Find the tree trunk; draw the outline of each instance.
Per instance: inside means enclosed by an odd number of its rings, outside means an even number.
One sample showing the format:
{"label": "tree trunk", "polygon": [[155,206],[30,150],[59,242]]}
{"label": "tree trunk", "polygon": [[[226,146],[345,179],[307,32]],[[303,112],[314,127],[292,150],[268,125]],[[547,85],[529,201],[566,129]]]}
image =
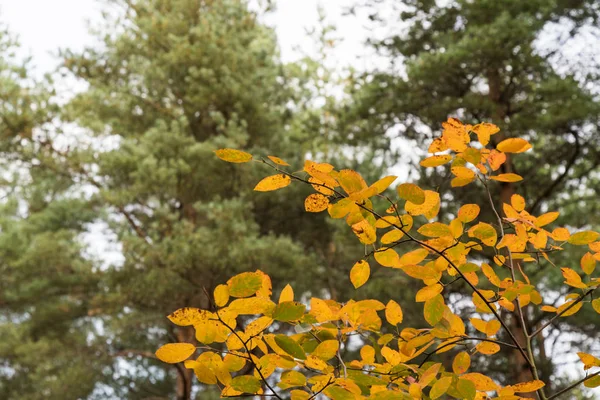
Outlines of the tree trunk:
{"label": "tree trunk", "polygon": [[[193,378],[193,370],[184,368],[180,363],[175,366],[178,370],[176,385],[176,400],[191,400],[191,393]],[[191,327],[179,327],[176,333],[178,342],[186,342],[195,344],[195,338],[194,329]]]}
{"label": "tree trunk", "polygon": [[[488,73],[489,95],[489,99],[496,105],[493,112],[493,122],[502,127],[506,113],[506,108],[502,100],[502,82],[500,74],[497,70],[490,70]],[[511,364],[509,367],[514,383],[530,381],[534,379],[533,375],[526,361],[518,349],[514,349],[510,358]],[[515,310],[511,315],[508,326],[521,346],[525,348],[527,338],[518,313],[518,306],[515,300]],[[500,197],[501,203],[506,203],[510,204],[510,199],[516,192],[513,183],[502,183]],[[506,154],[506,161],[502,167],[502,173],[512,173],[514,170],[510,154]],[[501,130],[494,138],[494,142],[498,143],[504,139],[504,132]],[[518,266],[514,259],[508,267],[517,272]],[[536,398],[536,393],[529,393],[520,395],[523,397],[530,398]],[[527,317],[526,310],[522,310],[525,322],[527,325]]]}

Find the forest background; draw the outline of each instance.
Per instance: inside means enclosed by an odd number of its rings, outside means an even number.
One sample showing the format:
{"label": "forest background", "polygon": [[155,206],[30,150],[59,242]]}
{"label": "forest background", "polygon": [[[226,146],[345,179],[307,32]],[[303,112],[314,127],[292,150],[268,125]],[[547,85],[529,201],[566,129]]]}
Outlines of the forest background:
{"label": "forest background", "polygon": [[[392,298],[402,304],[415,297],[400,275],[377,269],[368,284],[355,291],[349,283],[348,270],[363,251],[342,226],[304,212],[299,188],[269,196],[250,192],[261,171],[224,167],[212,154],[217,147],[244,148],[256,154],[278,154],[299,166],[305,156],[358,170],[371,182],[391,171],[403,181],[418,181],[441,192],[444,201],[441,216],[452,214],[465,197],[474,202],[484,197],[476,191],[455,193],[448,182],[418,168],[419,149],[431,141],[449,115],[471,123],[492,121],[511,136],[527,137],[537,150],[520,158],[513,167],[526,179],[517,190],[531,201],[528,211],[561,210],[559,222],[599,229],[598,202],[600,157],[598,20],[600,8],[595,1],[530,0],[483,1],[375,0],[329,2],[319,15],[313,2],[247,2],[236,0],[116,0],[76,2],[55,19],[63,29],[82,20],[73,10],[91,17],[94,34],[55,36],[40,29],[58,8],[45,12],[39,2],[28,0],[31,16],[20,20],[13,1],[0,2],[0,103],[0,196],[0,398],[5,399],[207,399],[219,397],[196,383],[188,390],[181,372],[156,360],[152,352],[164,342],[185,340],[164,316],[183,306],[206,306],[205,292],[235,273],[260,268],[273,277],[275,293],[291,282],[299,293],[337,298]],[[543,377],[559,389],[576,377],[574,351],[600,352],[598,314],[586,309],[567,320],[557,320],[545,336],[535,340]],[[527,272],[546,281],[544,297],[559,299],[562,275],[542,262]],[[474,361],[501,382],[520,377],[512,365],[481,358]],[[31,61],[24,60],[30,49],[56,49],[56,58],[35,50]],[[460,309],[463,293],[458,285],[450,300]],[[405,309],[405,319],[419,321],[420,310]],[[566,264],[580,262],[566,251],[557,261]],[[21,33],[31,44],[19,48],[14,33]],[[592,398],[592,391],[579,391],[573,396]],[[534,327],[542,318],[532,314],[529,323]]]}

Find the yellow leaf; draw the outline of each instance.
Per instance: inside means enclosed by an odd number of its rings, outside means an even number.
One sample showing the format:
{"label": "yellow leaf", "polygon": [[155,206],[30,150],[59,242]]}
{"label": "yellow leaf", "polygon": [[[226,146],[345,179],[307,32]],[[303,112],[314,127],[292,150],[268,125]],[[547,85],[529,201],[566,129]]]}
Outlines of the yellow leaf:
{"label": "yellow leaf", "polygon": [[[477,149],[470,147],[464,151],[461,155],[466,161],[474,165],[476,165],[480,163],[482,156],[481,151]],[[484,173],[486,172],[481,172]]]}
{"label": "yellow leaf", "polygon": [[600,367],[600,359],[597,358],[589,354],[582,352],[578,352],[577,354],[581,360],[584,364],[584,370],[587,370],[594,367]]}
{"label": "yellow leaf", "polygon": [[192,325],[196,323],[207,319],[209,314],[206,310],[202,310],[198,308],[189,307],[185,307],[177,310],[168,316],[167,317],[170,321],[177,325],[182,326],[188,326]]}
{"label": "yellow leaf", "polygon": [[237,298],[248,297],[253,295],[262,287],[263,283],[262,277],[259,273],[255,272],[246,272],[235,276],[228,280],[227,284],[229,288],[229,295]]}
{"label": "yellow leaf", "polygon": [[597,240],[600,235],[596,232],[592,231],[581,231],[583,232],[578,232],[572,235],[568,239],[568,243],[575,245],[586,245],[593,242]]}
{"label": "yellow leaf", "polygon": [[429,223],[422,226],[417,230],[420,234],[427,237],[431,237],[435,238],[445,236],[452,236],[449,226],[439,222],[432,222],[434,223]]}
{"label": "yellow leaf", "polygon": [[517,393],[524,393],[533,392],[538,390],[545,386],[544,382],[540,380],[534,380],[532,381],[527,382],[523,382],[513,385],[511,385],[511,388]]}
{"label": "yellow leaf", "polygon": [[433,140],[428,149],[428,153],[435,153],[444,151],[448,149],[448,147],[444,141],[440,138],[437,138]]}
{"label": "yellow leaf", "polygon": [[394,267],[398,265],[400,261],[398,254],[393,249],[389,249],[381,248],[374,253],[374,257],[377,262],[381,265],[387,267]]}
{"label": "yellow leaf", "polygon": [[334,357],[335,357],[339,348],[339,342],[336,340],[325,340],[318,345],[311,354],[325,361],[329,360]]}
{"label": "yellow leaf", "polygon": [[558,227],[560,228],[555,228],[552,233],[552,238],[557,241],[567,241],[570,237],[570,233],[567,228],[562,228]]}
{"label": "yellow leaf", "polygon": [[342,188],[349,194],[359,192],[367,187],[366,183],[359,173],[353,170],[346,169],[340,171],[337,175],[337,180]]}
{"label": "yellow leaf", "polygon": [[473,176],[468,178],[458,177],[453,178],[451,182],[451,187],[461,187],[465,186],[474,181],[476,177],[474,176]]}
{"label": "yellow leaf", "polygon": [[470,228],[468,232],[469,237],[475,237],[488,246],[492,247],[496,244],[497,240],[497,233],[495,229],[489,224],[480,222],[476,225]]}
{"label": "yellow leaf", "polygon": [[467,145],[470,141],[470,138],[466,128],[458,119],[454,118],[449,118],[446,122],[442,123],[443,128],[442,138],[446,144],[449,148],[456,152],[461,152],[467,149]]}
{"label": "yellow leaf", "polygon": [[362,358],[363,363],[368,364],[373,364],[375,361],[375,351],[373,347],[369,345],[364,345],[360,350],[361,360]]}
{"label": "yellow leaf", "polygon": [[273,318],[266,316],[262,316],[248,324],[245,329],[245,334],[249,337],[255,336],[264,331],[273,323]]}
{"label": "yellow leaf", "polygon": [[329,199],[320,193],[315,193],[317,194],[312,194],[306,197],[305,202],[305,207],[306,211],[311,212],[319,212],[323,211],[327,209],[329,205]]}
{"label": "yellow leaf", "polygon": [[261,384],[260,380],[253,376],[247,375],[241,375],[237,376],[231,381],[230,386],[234,389],[240,392],[245,393],[253,394],[258,393],[261,388]]}
{"label": "yellow leaf", "polygon": [[495,125],[490,123],[484,123],[486,122],[475,125],[472,130],[478,137],[478,141],[484,146],[488,145],[490,138],[490,136],[498,132],[499,128]]}
{"label": "yellow leaf", "polygon": [[417,205],[409,201],[406,202],[405,206],[405,210],[411,215],[424,215],[428,219],[432,219],[438,214],[440,207],[440,197],[439,193],[429,190],[425,190],[425,200],[422,205]]}
{"label": "yellow leaf", "polygon": [[582,269],[587,275],[591,275],[594,271],[596,266],[596,261],[593,256],[590,252],[585,253],[580,260],[580,264]]}
{"label": "yellow leaf", "polygon": [[447,163],[452,160],[453,156],[448,154],[449,155],[437,155],[431,156],[422,160],[420,163],[421,166],[426,168],[431,167],[435,167],[443,165]]}
{"label": "yellow leaf", "polygon": [[291,179],[289,176],[282,174],[277,174],[275,175],[269,176],[263,179],[255,186],[254,191],[261,191],[263,192],[276,190],[287,186],[291,183]]}
{"label": "yellow leaf", "polygon": [[[311,176],[308,180],[312,187],[318,192],[327,196],[330,196],[334,194],[334,190],[333,190],[323,181]],[[334,182],[337,186],[337,183],[332,177],[332,182]]]}
{"label": "yellow leaf", "polygon": [[[582,308],[583,304],[583,302],[579,302],[574,305],[571,305],[576,301],[574,300],[569,300],[562,305],[557,308],[556,312],[559,313],[563,312],[560,317],[566,317],[572,315],[576,313]],[[564,310],[568,310],[564,312],[563,313]]]}
{"label": "yellow leaf", "polygon": [[592,304],[593,309],[599,314],[600,314],[600,298],[599,298],[592,300],[591,304]]}
{"label": "yellow leaf", "polygon": [[311,398],[311,395],[308,393],[304,391],[300,390],[293,390],[290,392],[291,398],[291,400],[307,400]]}
{"label": "yellow leaf", "polygon": [[503,173],[505,174],[500,174],[495,176],[491,176],[490,179],[501,182],[517,182],[522,180],[523,179],[520,175],[512,173]]}
{"label": "yellow leaf", "polygon": [[464,223],[468,223],[472,221],[478,216],[480,211],[480,207],[476,204],[465,204],[459,209],[458,214],[458,219]]}
{"label": "yellow leaf", "polygon": [[470,366],[471,361],[470,357],[468,353],[463,351],[456,355],[453,361],[452,366],[453,372],[458,375],[462,374],[466,372]]}
{"label": "yellow leaf", "polygon": [[252,155],[248,153],[239,150],[233,149],[220,149],[214,151],[218,158],[227,162],[234,163],[244,163],[252,160]]}
{"label": "yellow leaf", "polygon": [[428,249],[421,248],[410,252],[406,253],[402,256],[400,260],[400,264],[404,265],[408,265],[417,264],[424,260],[429,254]]}
{"label": "yellow leaf", "polygon": [[433,385],[430,391],[429,395],[432,400],[436,399],[444,395],[449,388],[451,383],[452,383],[452,377],[443,377],[436,381]]}
{"label": "yellow leaf", "polygon": [[294,300],[294,292],[292,287],[288,284],[287,284],[282,291],[279,297],[278,303],[280,304],[284,302],[290,302]]}
{"label": "yellow leaf", "polygon": [[274,163],[278,165],[285,166],[289,166],[289,164],[280,158],[275,156],[268,156],[269,159]]}
{"label": "yellow leaf", "polygon": [[346,198],[340,200],[334,204],[332,204],[328,207],[328,211],[331,217],[335,219],[343,218],[349,213],[353,213],[359,211],[358,207],[353,200]]}
{"label": "yellow leaf", "polygon": [[469,168],[467,167],[460,166],[456,166],[451,168],[451,172],[457,177],[459,178],[470,179],[474,179],[475,177],[475,172]]}
{"label": "yellow leaf", "polygon": [[354,264],[351,270],[350,275],[350,279],[354,287],[357,288],[363,285],[367,282],[370,275],[370,266],[365,260],[361,260]]}
{"label": "yellow leaf", "polygon": [[384,244],[388,244],[393,243],[398,241],[404,236],[403,232],[397,229],[394,229],[384,234],[380,239],[381,243]]}
{"label": "yellow leaf", "polygon": [[292,369],[291,371],[284,371],[281,376],[281,377],[277,386],[284,390],[293,387],[301,387],[306,385],[306,377],[301,373]]}
{"label": "yellow leaf", "polygon": [[415,301],[418,302],[424,302],[434,297],[439,294],[443,291],[443,286],[437,283],[434,284],[429,286],[427,286],[421,289],[417,292]]}
{"label": "yellow leaf", "polygon": [[487,156],[486,160],[492,170],[495,171],[499,169],[501,165],[505,164],[506,158],[506,154],[495,150],[492,150],[488,156]]}
{"label": "yellow leaf", "polygon": [[470,321],[474,328],[483,333],[486,333],[487,323],[487,322],[481,319],[477,318],[470,318]]}
{"label": "yellow leaf", "polygon": [[370,225],[367,220],[364,219],[352,225],[352,230],[359,239],[361,243],[366,244],[373,244],[376,240],[376,232],[374,227]]}
{"label": "yellow leaf", "polygon": [[157,350],[155,354],[157,358],[164,362],[173,364],[174,363],[182,362],[188,358],[196,351],[196,347],[192,344],[188,343],[170,343],[162,346]]}
{"label": "yellow leaf", "polygon": [[385,191],[397,178],[397,176],[387,176],[372,184],[370,187],[371,188],[375,189],[375,194],[379,194]]}
{"label": "yellow leaf", "polygon": [[483,354],[490,355],[494,354],[500,351],[500,347],[498,344],[490,342],[485,341],[480,343],[476,346],[476,348],[479,352]]}
{"label": "yellow leaf", "polygon": [[235,372],[239,371],[245,366],[246,362],[245,358],[238,356],[235,355],[231,353],[229,353],[224,356],[223,361],[224,364],[227,369],[231,372]]}
{"label": "yellow leaf", "polygon": [[377,228],[388,228],[396,225],[400,225],[400,221],[398,217],[394,216],[384,216],[376,221],[375,226]]}
{"label": "yellow leaf", "polygon": [[385,310],[385,316],[387,321],[391,324],[396,325],[401,323],[403,319],[403,313],[400,305],[393,300],[390,300],[387,304]]}
{"label": "yellow leaf", "polygon": [[511,197],[511,204],[514,209],[519,212],[523,211],[524,210],[526,205],[525,200],[523,197],[517,194],[513,194]]}
{"label": "yellow leaf", "polygon": [[558,218],[558,217],[560,213],[558,212],[549,212],[544,214],[537,217],[534,223],[536,227],[542,227],[549,224]]}
{"label": "yellow leaf", "polygon": [[410,202],[416,205],[421,205],[425,200],[425,192],[418,186],[414,184],[410,183],[405,183],[398,185],[397,190],[399,197]]}
{"label": "yellow leaf", "polygon": [[490,378],[480,373],[469,373],[462,376],[461,379],[465,379],[469,380],[474,383],[477,390],[484,391],[494,391],[498,390],[498,385]]}
{"label": "yellow leaf", "polygon": [[328,366],[328,364],[324,361],[317,357],[312,355],[309,355],[306,360],[305,362],[305,366],[319,371],[323,371],[327,370]]}
{"label": "yellow leaf", "polygon": [[526,140],[521,138],[510,138],[502,141],[496,147],[497,150],[506,153],[520,153],[524,152],[528,150],[532,147],[530,143]]}
{"label": "yellow leaf", "polygon": [[442,320],[443,315],[445,307],[444,300],[442,296],[439,294],[426,301],[424,307],[424,315],[425,319],[432,327]]}
{"label": "yellow leaf", "polygon": [[214,291],[214,295],[215,305],[219,307],[223,307],[224,306],[228,303],[229,299],[229,289],[227,285],[221,284],[216,287]]}

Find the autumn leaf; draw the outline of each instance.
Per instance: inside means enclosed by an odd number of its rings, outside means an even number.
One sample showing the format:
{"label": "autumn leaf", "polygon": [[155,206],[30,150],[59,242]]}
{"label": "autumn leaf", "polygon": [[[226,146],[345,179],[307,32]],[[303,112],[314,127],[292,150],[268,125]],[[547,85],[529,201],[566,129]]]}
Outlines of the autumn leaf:
{"label": "autumn leaf", "polygon": [[246,272],[235,276],[229,280],[228,280],[227,284],[229,288],[229,294],[230,296],[239,298],[244,297],[248,297],[253,295],[261,288],[263,284],[262,278],[259,273],[253,272]]}
{"label": "autumn leaf", "polygon": [[215,302],[216,307],[222,307],[226,305],[228,303],[229,299],[229,289],[227,285],[221,284],[216,287],[213,294]]}
{"label": "autumn leaf", "polygon": [[289,176],[282,174],[277,174],[275,175],[269,176],[263,179],[254,187],[254,191],[259,191],[263,192],[276,190],[287,186],[291,183],[291,179]]}
{"label": "autumn leaf", "polygon": [[582,231],[571,235],[568,239],[568,243],[575,245],[586,245],[591,243],[597,240],[600,235],[598,232],[590,231]]}
{"label": "autumn leaf", "polygon": [[157,350],[155,354],[157,358],[164,362],[173,364],[174,363],[178,363],[183,361],[190,357],[196,350],[196,348],[193,344],[187,343],[170,343],[162,346]]}
{"label": "autumn leaf", "polygon": [[393,300],[390,300],[386,306],[385,311],[386,320],[392,325],[396,325],[401,323],[403,319],[403,313],[400,305]]}
{"label": "autumn leaf", "polygon": [[491,176],[490,179],[501,182],[517,182],[522,180],[523,179],[520,175],[513,173],[503,173],[505,174],[494,175],[496,176]]}
{"label": "autumn leaf", "polygon": [[370,266],[365,260],[361,260],[354,264],[351,270],[350,275],[350,279],[354,287],[358,288],[363,285],[367,282],[370,274]]}
{"label": "autumn leaf", "polygon": [[524,382],[509,386],[517,393],[524,393],[533,392],[538,390],[545,386],[544,382],[540,380],[532,380],[534,381]]}
{"label": "autumn leaf", "polygon": [[468,369],[470,366],[471,361],[470,357],[468,353],[464,351],[462,351],[456,355],[453,361],[452,366],[454,373],[459,375],[465,373]]}
{"label": "autumn leaf", "polygon": [[420,162],[420,166],[428,168],[429,167],[435,167],[443,165],[447,163],[453,159],[452,155],[435,155],[424,159]]}
{"label": "autumn leaf", "polygon": [[476,204],[465,204],[459,209],[458,214],[458,219],[464,223],[469,223],[476,219],[480,211],[480,207]]}
{"label": "autumn leaf", "polygon": [[496,147],[497,150],[506,153],[522,153],[532,148],[531,144],[527,140],[520,138],[510,138],[502,141]]}
{"label": "autumn leaf", "polygon": [[425,192],[418,186],[414,184],[410,183],[405,183],[398,185],[397,190],[399,197],[412,203],[416,205],[421,205],[425,200]]}
{"label": "autumn leaf", "polygon": [[445,306],[443,297],[439,294],[426,301],[424,307],[424,316],[426,321],[432,326],[436,325],[442,319],[444,311]]}
{"label": "autumn leaf", "polygon": [[329,199],[322,194],[316,193],[317,194],[312,194],[305,198],[305,210],[309,212],[319,212],[323,211],[327,209],[329,205]]}
{"label": "autumn leaf", "polygon": [[256,377],[248,375],[243,375],[235,377],[231,382],[230,386],[234,389],[240,392],[245,393],[254,394],[258,392],[261,388],[261,383]]}
{"label": "autumn leaf", "polygon": [[289,302],[294,300],[294,292],[292,287],[288,284],[287,284],[282,291],[279,298],[278,303]]}
{"label": "autumn leaf", "polygon": [[289,166],[289,164],[280,158],[275,156],[268,156],[269,159],[274,163],[278,165],[285,166]]}
{"label": "autumn leaf", "polygon": [[248,153],[239,150],[233,149],[220,149],[214,151],[218,158],[227,162],[234,163],[243,163],[248,162],[252,160],[252,155]]}

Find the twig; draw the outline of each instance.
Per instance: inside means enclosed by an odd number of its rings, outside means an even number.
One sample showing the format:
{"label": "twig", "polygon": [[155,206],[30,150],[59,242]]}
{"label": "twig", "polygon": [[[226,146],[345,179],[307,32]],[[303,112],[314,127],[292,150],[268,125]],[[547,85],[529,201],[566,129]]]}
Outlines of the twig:
{"label": "twig", "polygon": [[585,377],[570,385],[564,389],[550,396],[547,400],[551,400],[571,390],[580,384],[596,376],[600,375],[600,371],[598,371],[594,373]]}

